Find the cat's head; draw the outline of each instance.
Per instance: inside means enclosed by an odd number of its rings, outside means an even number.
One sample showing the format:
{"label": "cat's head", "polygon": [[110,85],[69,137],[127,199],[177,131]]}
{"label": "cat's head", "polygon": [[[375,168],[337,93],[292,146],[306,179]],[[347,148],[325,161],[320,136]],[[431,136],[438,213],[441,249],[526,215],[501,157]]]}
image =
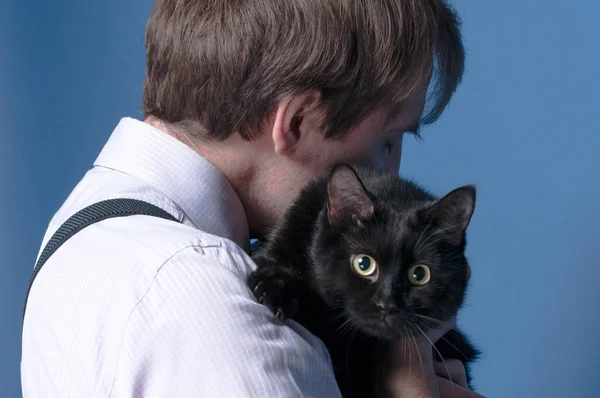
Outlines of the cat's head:
{"label": "cat's head", "polygon": [[400,338],[408,332],[417,333],[419,329],[425,332],[454,316],[462,304],[470,274],[470,268],[464,254],[466,243],[465,232],[474,210],[475,202],[475,189],[470,186],[460,187],[437,200],[415,185],[391,175],[372,172],[362,180],[350,166],[340,165],[332,170],[327,183],[327,205],[320,215],[311,249],[314,277],[321,296],[331,305],[344,308],[354,327],[379,338],[390,339]]}

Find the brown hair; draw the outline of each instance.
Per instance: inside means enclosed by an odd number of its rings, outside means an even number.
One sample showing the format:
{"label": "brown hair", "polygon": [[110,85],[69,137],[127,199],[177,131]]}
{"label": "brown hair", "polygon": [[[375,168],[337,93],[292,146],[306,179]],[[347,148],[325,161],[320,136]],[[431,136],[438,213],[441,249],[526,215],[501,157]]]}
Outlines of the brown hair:
{"label": "brown hair", "polygon": [[160,0],[156,0],[146,28],[147,68],[143,94],[143,111],[146,116],[153,116],[183,131],[222,141],[236,131],[247,140],[258,134],[264,120],[284,97],[316,89],[322,94],[322,106],[325,112],[323,129],[326,137],[340,137],[381,106],[398,106],[433,71],[430,107],[422,122],[428,123],[436,120],[448,103],[462,76],[464,67],[464,52],[457,16],[443,0]]}

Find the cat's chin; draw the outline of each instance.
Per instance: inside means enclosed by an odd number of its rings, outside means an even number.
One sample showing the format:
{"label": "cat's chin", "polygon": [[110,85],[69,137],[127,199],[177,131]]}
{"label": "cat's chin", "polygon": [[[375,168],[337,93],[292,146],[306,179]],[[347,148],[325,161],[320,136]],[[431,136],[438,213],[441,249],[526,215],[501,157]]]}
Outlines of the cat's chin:
{"label": "cat's chin", "polygon": [[370,323],[361,325],[360,329],[364,333],[370,336],[385,340],[392,341],[399,340],[406,337],[406,333],[404,333],[402,329],[398,329],[397,327],[393,327],[383,322],[378,322],[374,324]]}
{"label": "cat's chin", "polygon": [[389,328],[381,332],[379,336],[375,336],[382,339],[390,341],[395,341],[404,339],[407,337],[406,334],[401,331]]}

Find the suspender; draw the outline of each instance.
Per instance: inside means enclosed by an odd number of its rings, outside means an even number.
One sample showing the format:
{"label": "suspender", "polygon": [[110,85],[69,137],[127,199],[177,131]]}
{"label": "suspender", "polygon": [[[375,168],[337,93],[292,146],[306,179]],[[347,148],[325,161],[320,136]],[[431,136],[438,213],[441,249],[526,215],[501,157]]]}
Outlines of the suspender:
{"label": "suspender", "polygon": [[145,215],[158,217],[177,222],[179,221],[164,210],[156,206],[139,200],[129,199],[112,199],[93,204],[83,209],[72,216],[63,224],[59,228],[53,235],[44,248],[37,262],[30,280],[23,311],[23,319],[24,319],[28,298],[32,285],[36,277],[43,266],[49,258],[61,245],[78,232],[86,227],[95,223],[109,218],[136,215]]}

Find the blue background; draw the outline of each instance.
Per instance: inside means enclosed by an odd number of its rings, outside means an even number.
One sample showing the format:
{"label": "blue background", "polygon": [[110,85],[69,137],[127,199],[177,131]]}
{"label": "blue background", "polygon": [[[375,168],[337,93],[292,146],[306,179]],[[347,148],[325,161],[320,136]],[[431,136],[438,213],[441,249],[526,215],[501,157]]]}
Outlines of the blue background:
{"label": "blue background", "polygon": [[[596,1],[505,0],[501,1],[462,0],[455,3],[464,21],[464,36],[468,54],[466,76],[448,111],[437,124],[425,130],[423,144],[407,138],[402,170],[440,194],[467,182],[478,184],[478,204],[470,231],[469,256],[474,270],[468,305],[460,316],[460,324],[484,347],[485,357],[475,370],[476,385],[490,397],[599,397],[600,341],[595,337],[599,328],[600,240],[600,125],[596,116],[600,86],[600,48],[597,27],[600,7]],[[143,31],[151,0],[86,2],[74,1],[2,1],[0,15],[0,294],[0,396],[20,396],[20,327],[22,304],[28,280],[48,220],[91,164],[121,116],[138,116],[144,69]]]}

